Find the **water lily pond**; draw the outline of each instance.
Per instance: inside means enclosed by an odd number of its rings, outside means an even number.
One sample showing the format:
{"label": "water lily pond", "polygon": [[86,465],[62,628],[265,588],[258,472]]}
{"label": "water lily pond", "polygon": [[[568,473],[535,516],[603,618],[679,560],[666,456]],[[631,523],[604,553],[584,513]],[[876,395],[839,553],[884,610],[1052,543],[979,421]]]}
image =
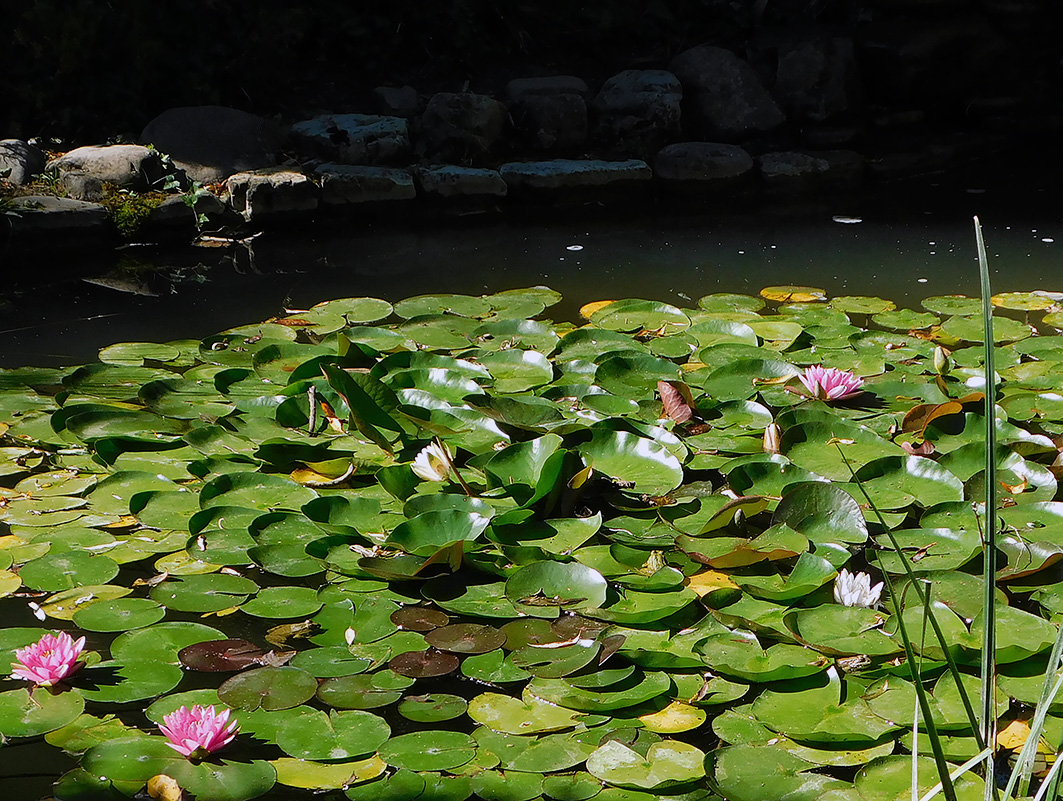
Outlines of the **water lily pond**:
{"label": "water lily pond", "polygon": [[[580,325],[550,319],[560,294],[539,286],[492,294],[342,299],[198,340],[114,343],[85,367],[0,369],[0,674],[37,660],[41,671],[0,679],[0,759],[11,786],[68,801],[189,793],[201,801],[318,797],[404,801],[554,801],[679,799],[881,801],[911,797],[912,751],[929,751],[913,680],[926,686],[947,759],[957,765],[981,751],[945,656],[959,664],[967,694],[978,699],[983,539],[973,503],[985,495],[981,301],[954,295],[927,298],[917,310],[867,296],[832,297],[810,287],[770,287],[758,295],[712,294],[679,306],[634,299],[588,304]],[[1000,539],[997,581],[998,769],[1022,746],[1063,609],[1063,504],[1058,500],[1063,315],[1050,294],[1008,293],[994,297]],[[949,654],[926,628],[911,578],[927,585]],[[1051,752],[1063,736],[1063,707],[1051,707],[1044,734]],[[955,783],[958,799],[982,798],[982,781],[971,773]],[[939,781],[929,755],[918,762],[920,794]],[[919,678],[898,634],[899,618],[913,636]],[[19,780],[18,766],[35,762],[47,776]],[[29,648],[60,630],[86,643],[48,640],[49,648]]]}

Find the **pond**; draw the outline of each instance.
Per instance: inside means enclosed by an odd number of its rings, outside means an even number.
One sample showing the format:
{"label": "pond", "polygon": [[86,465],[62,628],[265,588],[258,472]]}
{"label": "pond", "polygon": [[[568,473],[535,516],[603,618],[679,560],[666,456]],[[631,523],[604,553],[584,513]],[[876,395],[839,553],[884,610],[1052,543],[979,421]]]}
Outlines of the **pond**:
{"label": "pond", "polygon": [[985,225],[996,291],[1047,289],[1059,270],[1063,225],[1052,209],[1053,171],[1019,163],[1010,152],[1006,158],[943,175],[925,176],[827,200],[734,210],[678,206],[623,213],[611,208],[593,215],[579,210],[495,221],[460,220],[412,227],[393,223],[340,224],[266,233],[245,248],[139,247],[112,252],[18,251],[6,255],[8,283],[0,291],[0,366],[78,364],[93,358],[98,349],[114,341],[195,338],[337,297],[369,295],[389,299],[441,292],[481,293],[532,285],[550,285],[565,296],[552,314],[572,321],[582,303],[610,297],[644,297],[682,304],[709,292],[753,292],[773,284],[807,284],[824,288],[830,294],[880,295],[912,308],[928,295],[977,292],[971,217],[978,213]]}
{"label": "pond", "polygon": [[[849,209],[479,224],[321,239],[268,234],[208,265],[202,251],[122,252],[167,268],[136,279],[141,295],[80,281],[114,270],[113,260],[14,283],[6,316],[0,391],[0,665],[21,665],[0,683],[0,782],[23,798],[120,799],[172,782],[202,801],[296,798],[553,801],[767,801],[779,797],[882,801],[908,796],[914,766],[920,794],[985,745],[976,722],[983,629],[995,630],[998,689],[987,712],[1004,732],[996,759],[1003,780],[1029,734],[1062,610],[1063,504],[1056,501],[1062,421],[1060,312],[1045,296],[1011,295],[996,320],[996,476],[987,471],[984,347],[977,296],[977,270],[968,215],[860,198]],[[1043,288],[1053,269],[1058,222],[1000,208],[987,232],[998,292]],[[986,549],[976,503],[994,489],[997,547]],[[945,798],[981,799],[982,781],[970,772],[946,787]],[[804,303],[759,291],[773,284],[820,286]],[[1063,723],[1051,701],[1043,733],[1054,754]],[[941,184],[954,209],[979,193]]]}

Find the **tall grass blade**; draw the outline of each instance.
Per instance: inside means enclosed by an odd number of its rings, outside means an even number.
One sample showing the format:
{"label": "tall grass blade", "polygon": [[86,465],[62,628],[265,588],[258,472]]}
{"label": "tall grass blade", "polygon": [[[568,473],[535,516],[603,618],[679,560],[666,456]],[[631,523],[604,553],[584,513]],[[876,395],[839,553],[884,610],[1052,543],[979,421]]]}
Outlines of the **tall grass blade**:
{"label": "tall grass blade", "polygon": [[[946,639],[934,612],[933,607],[927,603],[922,583],[917,578],[908,561],[904,559],[900,559],[911,589],[915,592],[919,604],[927,609],[927,620],[934,631],[935,637],[944,655],[948,670],[954,681],[978,749],[983,750],[987,745],[982,737],[979,724],[979,719],[963,682],[961,672],[952,653],[953,644]],[[888,538],[894,551],[900,555],[904,552],[891,529],[886,523],[881,513],[858,478],[840,445],[836,445],[851,477]],[[883,573],[891,597],[896,598],[890,578]]]}
{"label": "tall grass blade", "polygon": [[1056,799],[1061,766],[1063,768],[1063,750],[1056,754],[1054,763],[1048,775],[1045,779],[1034,798],[1034,801],[1042,801],[1042,799],[1047,799],[1047,801],[1053,801]]}
{"label": "tall grass blade", "polygon": [[[940,791],[944,794],[946,801],[958,801],[942,744],[932,712],[928,695],[920,677],[918,660],[902,614],[897,591],[890,573],[883,569],[882,573],[889,599],[893,600],[896,615],[898,632],[901,638],[906,660],[911,674],[919,708],[925,724],[932,754],[940,781]],[[892,533],[886,525],[881,513],[868,494],[863,484],[857,476],[840,445],[836,443],[840,454],[854,481],[882,526],[887,532],[898,554],[904,554]],[[906,560],[901,557],[900,562],[904,565],[910,581],[910,586],[915,592],[920,603],[926,609],[927,617],[933,622],[933,611],[928,602],[928,597],[919,584]],[[935,625],[943,650],[948,653],[948,643]],[[957,672],[955,679],[962,692],[962,684]],[[917,752],[912,759],[917,759]]]}
{"label": "tall grass blade", "polygon": [[1010,799],[1017,785],[1017,791],[1020,796],[1028,796],[1038,744],[1041,738],[1045,719],[1049,709],[1063,687],[1063,675],[1060,660],[1063,655],[1063,626],[1061,626],[1048,661],[1043,686],[1030,727],[1030,734],[1019,754],[1015,766],[1004,794],[1004,799]]}
{"label": "tall grass blade", "polygon": [[[996,451],[994,342],[992,306],[988,261],[979,219],[975,216],[974,221],[978,255],[983,319],[985,390],[985,504],[983,534],[983,633],[980,670],[981,682],[981,707],[980,726],[983,742],[992,747],[995,742],[995,691],[996,685],[995,632],[995,579],[997,570],[996,547],[997,520],[996,513]],[[985,797],[988,801],[996,792],[991,755],[986,764],[986,786]]]}

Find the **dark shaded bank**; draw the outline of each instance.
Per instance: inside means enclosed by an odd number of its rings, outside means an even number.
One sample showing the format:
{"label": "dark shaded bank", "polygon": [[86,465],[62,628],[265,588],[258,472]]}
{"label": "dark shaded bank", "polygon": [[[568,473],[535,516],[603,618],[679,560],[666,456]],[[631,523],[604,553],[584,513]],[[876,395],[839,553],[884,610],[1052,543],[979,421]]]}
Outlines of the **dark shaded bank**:
{"label": "dark shaded bank", "polygon": [[0,50],[5,99],[0,105],[0,132],[12,137],[57,136],[71,142],[99,142],[117,135],[136,136],[146,120],[173,106],[212,104],[232,106],[260,114],[296,118],[307,113],[363,107],[373,87],[411,84],[423,93],[463,89],[495,94],[512,78],[559,74],[581,75],[595,88],[620,69],[664,68],[682,51],[705,42],[726,48],[749,60],[771,87],[803,57],[793,42],[841,38],[843,51],[852,46],[863,102],[849,115],[856,120],[880,105],[916,109],[956,124],[977,117],[1002,117],[1002,124],[1016,129],[1058,108],[1047,108],[1059,83],[1058,45],[1063,9],[1055,0],[770,0],[670,0],[648,4],[451,0],[432,4],[403,0],[368,7],[336,0],[294,5],[273,0],[160,0],[150,3],[101,3],[94,0],[33,0],[8,6],[4,13],[5,45]]}

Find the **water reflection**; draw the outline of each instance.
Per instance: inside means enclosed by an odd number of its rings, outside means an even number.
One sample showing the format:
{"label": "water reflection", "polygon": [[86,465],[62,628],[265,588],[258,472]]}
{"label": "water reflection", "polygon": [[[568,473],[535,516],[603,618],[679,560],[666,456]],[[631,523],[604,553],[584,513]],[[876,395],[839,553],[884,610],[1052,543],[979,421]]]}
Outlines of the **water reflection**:
{"label": "water reflection", "polygon": [[116,341],[192,339],[341,296],[378,296],[392,301],[418,294],[446,292],[478,294],[540,283],[563,292],[566,301],[549,311],[556,318],[574,319],[581,304],[600,298],[646,297],[690,306],[702,295],[720,291],[754,293],[772,284],[807,284],[822,287],[830,294],[880,295],[912,308],[926,295],[978,292],[971,214],[981,212],[997,291],[1063,288],[1057,241],[1063,242],[1060,221],[1044,212],[1027,186],[1020,198],[1006,181],[986,180],[991,189],[977,193],[965,176],[906,183],[859,198],[806,207],[743,212],[660,210],[633,218],[554,214],[550,220],[460,221],[427,225],[353,223],[272,232],[244,241],[207,243],[213,247],[134,247],[86,261],[74,255],[7,254],[9,282],[0,293],[0,365],[65,365],[91,360],[99,348]]}

